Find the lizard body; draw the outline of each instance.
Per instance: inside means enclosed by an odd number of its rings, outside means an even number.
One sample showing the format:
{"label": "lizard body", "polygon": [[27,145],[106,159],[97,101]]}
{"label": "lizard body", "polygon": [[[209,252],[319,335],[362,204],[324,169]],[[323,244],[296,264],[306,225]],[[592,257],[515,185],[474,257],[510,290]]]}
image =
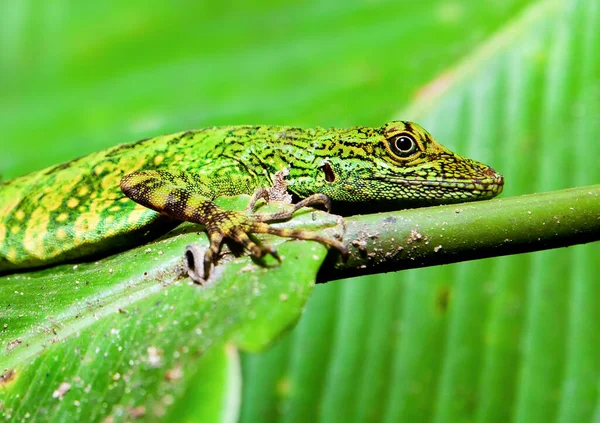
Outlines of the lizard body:
{"label": "lizard body", "polygon": [[436,142],[426,130],[413,123],[396,121],[378,128],[358,127],[345,129],[301,128],[270,126],[237,126],[215,127],[156,137],[112,148],[23,176],[0,184],[0,273],[49,265],[134,246],[154,237],[184,220],[205,224],[211,240],[212,261],[224,237],[232,238],[254,254],[275,253],[248,240],[247,233],[274,233],[295,238],[327,240],[311,232],[272,230],[261,216],[223,210],[211,201],[217,197],[254,193],[257,189],[271,187],[276,175],[285,171],[287,189],[300,198],[309,198],[307,205],[325,202],[323,194],[335,201],[365,203],[373,201],[395,203],[400,209],[414,202],[449,203],[490,198],[501,193],[503,178],[487,165],[456,155]]}

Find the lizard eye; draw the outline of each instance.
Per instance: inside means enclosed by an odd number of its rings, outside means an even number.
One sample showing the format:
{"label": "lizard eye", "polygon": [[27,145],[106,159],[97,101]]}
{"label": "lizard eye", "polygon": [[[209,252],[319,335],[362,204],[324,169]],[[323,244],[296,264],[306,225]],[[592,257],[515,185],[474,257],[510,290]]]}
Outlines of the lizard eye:
{"label": "lizard eye", "polygon": [[416,141],[411,135],[405,134],[400,134],[395,136],[388,141],[392,152],[397,155],[401,157],[408,157],[414,154],[418,150],[418,146]]}

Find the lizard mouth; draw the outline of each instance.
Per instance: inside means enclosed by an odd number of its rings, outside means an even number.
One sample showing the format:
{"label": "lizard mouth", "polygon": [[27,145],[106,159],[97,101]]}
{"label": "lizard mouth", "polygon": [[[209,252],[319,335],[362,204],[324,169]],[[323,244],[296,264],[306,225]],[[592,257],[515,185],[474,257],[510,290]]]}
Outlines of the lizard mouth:
{"label": "lizard mouth", "polygon": [[504,179],[502,175],[494,172],[493,176],[487,178],[469,179],[449,179],[445,178],[431,179],[410,179],[394,176],[389,176],[375,177],[376,180],[411,187],[441,188],[446,191],[456,191],[469,192],[477,196],[487,196],[492,197],[501,193],[503,189]]}

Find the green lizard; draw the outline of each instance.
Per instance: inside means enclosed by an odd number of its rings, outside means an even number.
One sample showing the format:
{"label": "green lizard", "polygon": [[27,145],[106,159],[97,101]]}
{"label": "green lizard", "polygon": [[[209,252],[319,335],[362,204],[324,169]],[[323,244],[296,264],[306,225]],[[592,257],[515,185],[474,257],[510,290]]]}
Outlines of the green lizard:
{"label": "green lizard", "polygon": [[378,128],[356,127],[345,129],[307,129],[273,126],[236,126],[214,127],[152,138],[102,151],[21,177],[0,184],[0,273],[49,265],[88,257],[134,246],[156,237],[184,220],[204,224],[211,240],[204,260],[204,274],[206,278],[225,238],[232,239],[257,257],[277,253],[271,247],[257,244],[247,236],[253,233],[270,233],[285,237],[317,240],[347,253],[342,243],[313,232],[273,228],[267,222],[291,217],[292,212],[264,215],[221,209],[213,201],[216,197],[256,193],[255,198],[264,197],[265,190],[284,174],[288,191],[303,199],[292,210],[308,205],[323,204],[328,207],[329,200],[356,203],[377,202],[391,204],[399,208],[426,201],[433,204],[467,201],[490,198],[502,192],[503,178],[489,166],[456,155],[436,142],[427,131],[415,123],[395,121]]}

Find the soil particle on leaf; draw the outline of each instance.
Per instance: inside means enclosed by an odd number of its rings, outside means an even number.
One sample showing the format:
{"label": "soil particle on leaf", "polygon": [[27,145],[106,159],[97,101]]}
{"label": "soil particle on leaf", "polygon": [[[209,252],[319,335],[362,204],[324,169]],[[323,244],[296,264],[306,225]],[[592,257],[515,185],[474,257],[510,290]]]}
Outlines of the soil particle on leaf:
{"label": "soil particle on leaf", "polygon": [[361,254],[366,252],[367,247],[367,243],[366,240],[362,239],[356,239],[351,242],[351,245],[355,246]]}
{"label": "soil particle on leaf", "polygon": [[52,396],[53,398],[57,398],[60,400],[62,400],[66,394],[67,393],[69,392],[71,388],[71,384],[66,382],[62,382],[57,389],[53,392]]}
{"label": "soil particle on leaf", "polygon": [[7,352],[9,352],[13,350],[22,344],[22,340],[17,338],[17,339],[10,341],[7,345]]}
{"label": "soil particle on leaf", "polygon": [[252,264],[248,264],[240,269],[239,272],[242,273],[250,272],[255,271],[255,266]]}
{"label": "soil particle on leaf", "polygon": [[181,368],[181,366],[177,365],[177,366],[169,370],[165,373],[165,380],[169,381],[173,381],[181,379],[183,376],[183,372]]}
{"label": "soil particle on leaf", "polygon": [[[393,258],[397,255],[402,252],[404,248],[402,246],[398,246],[394,252],[390,254],[391,258]],[[386,255],[387,257],[387,254]]]}
{"label": "soil particle on leaf", "polygon": [[146,408],[143,406],[139,406],[135,407],[130,410],[130,414],[132,418],[136,419],[144,417],[146,414]]}
{"label": "soil particle on leaf", "polygon": [[150,346],[152,347],[148,347],[147,351],[148,355],[147,361],[150,366],[155,367],[159,367],[163,364],[161,363],[162,359],[162,351],[158,350],[156,347]]}
{"label": "soil particle on leaf", "polygon": [[407,239],[407,244],[410,244],[416,241],[418,241],[424,238],[423,235],[416,230],[412,229],[411,232],[410,236]]}

